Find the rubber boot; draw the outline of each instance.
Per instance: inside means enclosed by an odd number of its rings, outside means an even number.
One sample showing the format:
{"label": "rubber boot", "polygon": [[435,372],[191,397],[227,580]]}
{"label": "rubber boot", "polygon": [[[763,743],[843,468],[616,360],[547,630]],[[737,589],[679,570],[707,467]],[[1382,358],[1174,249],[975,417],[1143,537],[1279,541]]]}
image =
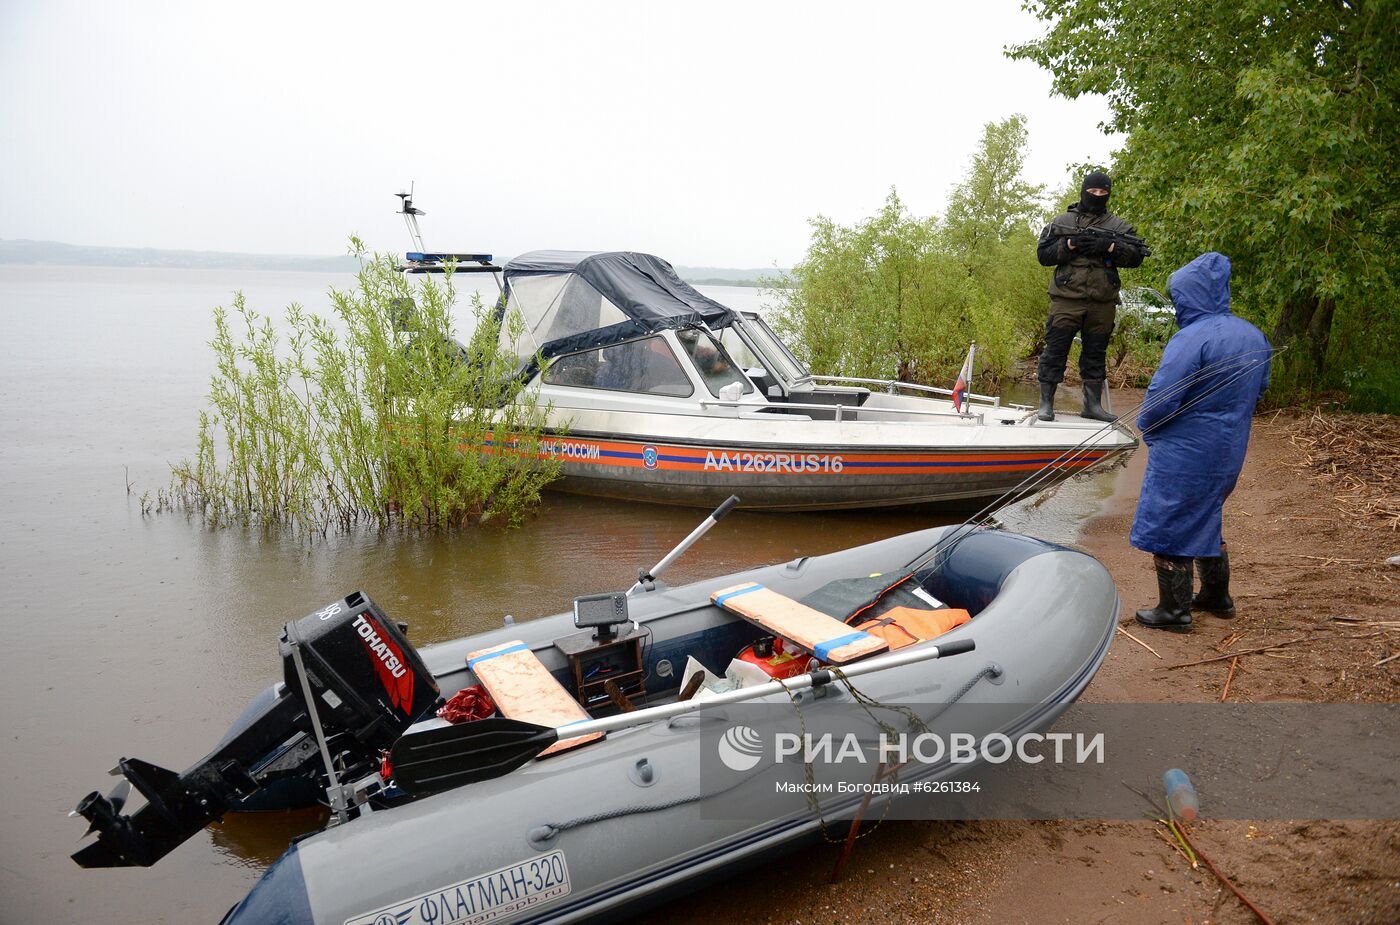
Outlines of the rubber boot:
{"label": "rubber boot", "polygon": [[1055,420],[1054,409],[1054,398],[1058,383],[1041,381],[1040,386],[1040,402],[1037,414],[1038,421],[1051,421]]}
{"label": "rubber boot", "polygon": [[1229,579],[1229,562],[1226,544],[1222,543],[1220,556],[1212,558],[1197,558],[1195,562],[1200,581],[1200,590],[1193,598],[1191,604],[1192,609],[1211,613],[1216,616],[1227,619],[1234,617],[1236,613],[1234,603],[1228,591]]}
{"label": "rubber boot", "polygon": [[1102,408],[1101,401],[1104,384],[1102,380],[1094,381],[1084,380],[1083,385],[1083,394],[1084,402],[1081,414],[1083,418],[1107,422],[1114,422],[1117,417]]}
{"label": "rubber boot", "polygon": [[1188,557],[1156,555],[1154,559],[1159,591],[1159,603],[1155,608],[1136,611],[1136,621],[1146,627],[1181,632],[1190,632],[1192,620],[1190,611],[1192,598],[1192,560]]}

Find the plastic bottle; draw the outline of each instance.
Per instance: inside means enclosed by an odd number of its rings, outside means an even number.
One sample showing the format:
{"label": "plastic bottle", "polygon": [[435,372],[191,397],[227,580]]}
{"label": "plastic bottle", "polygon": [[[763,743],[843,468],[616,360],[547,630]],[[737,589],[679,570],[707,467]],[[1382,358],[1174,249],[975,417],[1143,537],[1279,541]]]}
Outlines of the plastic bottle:
{"label": "plastic bottle", "polygon": [[1163,780],[1168,806],[1174,817],[1186,822],[1192,822],[1197,818],[1199,811],[1199,803],[1197,794],[1185,771],[1173,767],[1164,773]]}

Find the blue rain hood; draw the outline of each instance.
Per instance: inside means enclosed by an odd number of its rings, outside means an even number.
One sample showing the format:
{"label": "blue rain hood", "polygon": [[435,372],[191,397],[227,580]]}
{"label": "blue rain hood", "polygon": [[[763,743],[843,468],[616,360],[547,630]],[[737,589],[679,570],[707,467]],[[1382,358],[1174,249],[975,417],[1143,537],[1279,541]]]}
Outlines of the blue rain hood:
{"label": "blue rain hood", "polygon": [[1175,307],[1178,327],[1184,327],[1206,315],[1228,314],[1230,310],[1230,287],[1231,263],[1228,257],[1217,252],[1207,252],[1176,271],[1169,277],[1168,290]]}

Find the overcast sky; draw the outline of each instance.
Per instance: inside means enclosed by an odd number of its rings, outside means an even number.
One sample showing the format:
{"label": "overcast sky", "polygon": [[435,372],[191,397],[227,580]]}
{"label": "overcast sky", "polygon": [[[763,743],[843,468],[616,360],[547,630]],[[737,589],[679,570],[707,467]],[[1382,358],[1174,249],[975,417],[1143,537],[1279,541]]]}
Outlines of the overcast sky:
{"label": "overcast sky", "polygon": [[502,258],[535,248],[628,249],[657,253],[679,264],[742,267],[788,266],[803,255],[814,214],[851,222],[876,211],[892,184],[916,214],[940,213],[986,123],[1020,111],[1030,119],[1029,179],[1060,186],[1068,163],[1106,159],[1113,143],[1096,128],[1107,114],[1101,99],[1051,99],[1049,75],[1031,64],[1008,62],[1002,48],[1043,31],[1013,0],[958,3],[582,2],[559,3],[131,2],[0,0],[0,238],[48,239],[80,244],[304,254],[339,254],[352,231],[376,248],[402,251],[408,244],[393,193],[415,180],[426,245],[433,249],[486,250]]}

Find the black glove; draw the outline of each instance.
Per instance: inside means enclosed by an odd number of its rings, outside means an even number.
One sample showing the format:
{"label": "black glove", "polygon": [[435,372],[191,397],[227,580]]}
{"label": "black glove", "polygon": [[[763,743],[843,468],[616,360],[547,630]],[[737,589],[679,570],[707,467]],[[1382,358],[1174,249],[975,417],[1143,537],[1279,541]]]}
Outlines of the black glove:
{"label": "black glove", "polygon": [[1085,256],[1098,256],[1107,254],[1112,242],[1101,236],[1093,235],[1081,235],[1079,240],[1075,240],[1076,246]]}

